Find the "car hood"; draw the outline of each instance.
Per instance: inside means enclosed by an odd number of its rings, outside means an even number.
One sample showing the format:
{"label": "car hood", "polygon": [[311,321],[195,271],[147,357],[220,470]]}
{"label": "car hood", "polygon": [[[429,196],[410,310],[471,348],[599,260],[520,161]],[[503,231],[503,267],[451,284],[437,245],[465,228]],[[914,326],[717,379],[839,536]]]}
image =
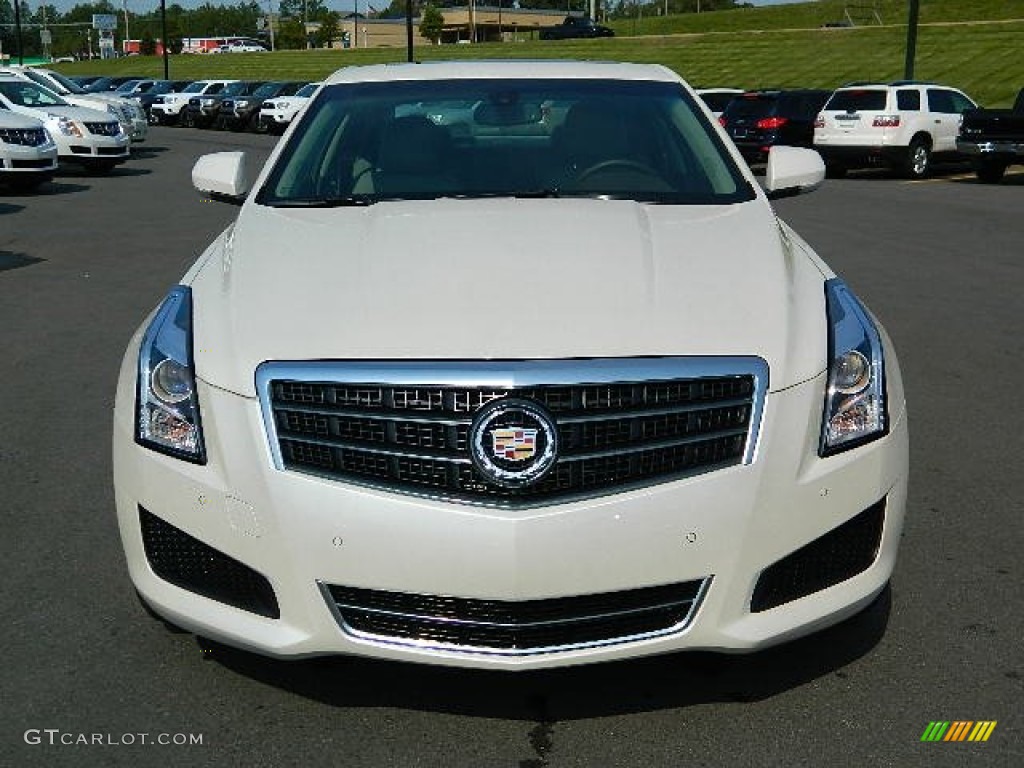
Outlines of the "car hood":
{"label": "car hood", "polygon": [[35,129],[43,127],[41,120],[36,118],[2,109],[0,112],[0,128],[16,130]]}
{"label": "car hood", "polygon": [[826,353],[823,277],[815,258],[776,218],[764,200],[726,206],[658,206],[607,200],[490,200],[387,202],[357,209],[284,209],[245,204],[235,225],[219,237],[185,279],[193,288],[196,374],[210,384],[251,397],[255,394],[254,371],[261,362],[333,359],[536,359],[686,355],[759,356],[769,364],[772,391],[815,377],[824,369]]}
{"label": "car hood", "polygon": [[59,106],[43,107],[34,109],[42,119],[50,115],[54,115],[81,122],[114,122],[118,119],[103,107],[95,109],[72,105],[70,106]]}

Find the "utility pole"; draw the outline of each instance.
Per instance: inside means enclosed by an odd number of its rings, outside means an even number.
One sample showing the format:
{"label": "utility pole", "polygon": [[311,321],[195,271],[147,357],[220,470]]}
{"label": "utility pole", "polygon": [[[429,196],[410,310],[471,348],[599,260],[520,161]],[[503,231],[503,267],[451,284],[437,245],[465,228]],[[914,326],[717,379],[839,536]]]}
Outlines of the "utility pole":
{"label": "utility pole", "polygon": [[413,47],[412,1],[412,0],[405,0],[406,10],[406,27],[407,49],[407,62],[414,62]]}
{"label": "utility pole", "polygon": [[16,33],[16,44],[18,60],[19,65],[23,65],[23,44],[20,9],[20,0],[14,0],[15,21]]}
{"label": "utility pole", "polygon": [[272,0],[267,1],[268,13],[267,22],[269,30],[270,45],[271,51],[275,51],[275,38],[274,25],[273,4]]}
{"label": "utility pole", "polygon": [[169,47],[169,42],[167,34],[166,9],[166,0],[160,0],[161,22],[161,33],[163,68],[163,77],[165,80],[169,79],[169,63],[168,59]]}
{"label": "utility pole", "polygon": [[129,21],[127,5],[127,0],[122,0],[123,11],[124,15],[125,27],[124,40],[122,44],[122,49],[125,53],[126,42],[129,38]]}
{"label": "utility pole", "polygon": [[919,13],[919,0],[909,0],[908,27],[906,49],[906,56],[904,74],[904,79],[911,80],[914,78],[917,33]]}

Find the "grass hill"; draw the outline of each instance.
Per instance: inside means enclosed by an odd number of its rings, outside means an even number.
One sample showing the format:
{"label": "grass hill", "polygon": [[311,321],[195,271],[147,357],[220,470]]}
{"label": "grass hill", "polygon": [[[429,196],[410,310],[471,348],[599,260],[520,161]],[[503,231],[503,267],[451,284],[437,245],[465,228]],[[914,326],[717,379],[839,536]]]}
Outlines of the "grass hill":
{"label": "grass hill", "polygon": [[[822,25],[841,20],[846,6],[841,0],[821,0],[814,2],[636,20],[629,20],[615,22],[619,37],[611,39],[439,46],[418,45],[415,54],[419,60],[491,58],[575,58],[660,63],[672,68],[694,85],[732,85],[738,87],[834,87],[852,80],[893,80],[903,76],[906,34],[906,1],[882,0],[876,4],[883,23],[830,29]],[[1024,83],[1024,57],[1020,41],[1024,40],[1024,2],[985,0],[922,0],[915,77],[959,87],[985,106],[1008,106]],[[177,78],[223,76],[253,79],[318,79],[343,66],[405,60],[405,49],[285,51],[269,54],[171,57],[171,76]],[[133,57],[119,60],[61,65],[64,72],[160,75],[163,67],[159,57]]]}

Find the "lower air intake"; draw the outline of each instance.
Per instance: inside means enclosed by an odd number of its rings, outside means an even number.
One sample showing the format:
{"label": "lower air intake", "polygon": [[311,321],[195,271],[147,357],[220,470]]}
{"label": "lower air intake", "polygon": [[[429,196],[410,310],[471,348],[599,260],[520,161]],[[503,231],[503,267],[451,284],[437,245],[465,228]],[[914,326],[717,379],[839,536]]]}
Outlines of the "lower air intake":
{"label": "lower air intake", "polygon": [[139,506],[140,523],[145,553],[151,568],[158,577],[181,588],[258,615],[276,619],[281,616],[273,588],[265,577],[236,560],[178,529]]}
{"label": "lower air intake", "polygon": [[875,561],[880,545],[885,513],[884,498],[850,520],[766,568],[758,579],[751,602],[751,612],[765,611],[835,585],[864,571]]}

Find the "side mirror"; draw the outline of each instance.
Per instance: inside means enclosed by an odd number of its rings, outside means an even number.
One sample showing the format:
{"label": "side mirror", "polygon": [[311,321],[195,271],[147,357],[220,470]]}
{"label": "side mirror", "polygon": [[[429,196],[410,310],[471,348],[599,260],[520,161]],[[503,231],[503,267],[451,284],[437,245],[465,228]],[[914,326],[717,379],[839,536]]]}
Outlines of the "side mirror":
{"label": "side mirror", "polygon": [[245,169],[245,152],[221,152],[201,156],[194,165],[192,172],[192,184],[198,191],[209,194],[212,199],[237,205],[241,205],[249,191],[249,182]]}
{"label": "side mirror", "polygon": [[825,178],[825,166],[821,157],[815,150],[781,145],[770,148],[765,175],[765,190],[770,200],[797,195],[812,191],[821,185]]}

